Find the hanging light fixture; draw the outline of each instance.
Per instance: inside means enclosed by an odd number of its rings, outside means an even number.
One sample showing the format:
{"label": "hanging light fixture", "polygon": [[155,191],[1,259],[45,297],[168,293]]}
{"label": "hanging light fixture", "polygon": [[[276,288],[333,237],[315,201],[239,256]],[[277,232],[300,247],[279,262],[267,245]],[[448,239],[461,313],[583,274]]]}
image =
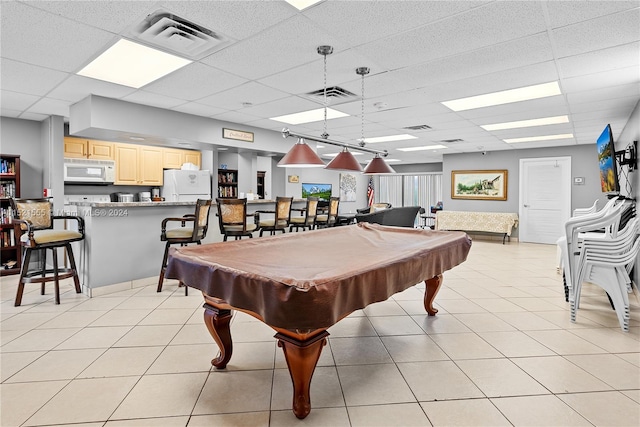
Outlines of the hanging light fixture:
{"label": "hanging light fixture", "polygon": [[324,163],[311,147],[305,142],[303,138],[298,138],[298,141],[282,159],[277,164],[278,167],[295,167],[302,168],[325,167]]}
{"label": "hanging light fixture", "polygon": [[[376,153],[375,156],[364,169],[363,173],[368,175],[375,174],[392,174],[396,172],[381,158],[379,153]],[[361,135],[360,146],[365,147],[364,128],[364,101],[365,97],[364,88],[364,76],[370,73],[370,69],[367,67],[360,67],[356,69],[356,73],[361,76],[361,87],[362,91],[361,104]]]}

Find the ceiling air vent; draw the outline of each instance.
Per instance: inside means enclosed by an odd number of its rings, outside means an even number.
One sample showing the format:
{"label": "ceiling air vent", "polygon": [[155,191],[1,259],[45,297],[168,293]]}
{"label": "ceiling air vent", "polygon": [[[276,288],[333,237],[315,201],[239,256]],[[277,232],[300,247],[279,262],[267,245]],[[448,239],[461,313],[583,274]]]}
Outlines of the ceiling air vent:
{"label": "ceiling air vent", "polygon": [[[328,103],[336,104],[347,101],[350,101],[357,98],[355,94],[347,90],[337,86],[326,87],[326,94]],[[305,94],[305,96],[315,101],[320,101],[322,104],[324,101],[324,89],[320,89]]]}
{"label": "ceiling air vent", "polygon": [[227,37],[166,11],[159,10],[146,17],[144,21],[135,27],[132,31],[133,37],[147,45],[171,53],[194,60],[198,60],[231,43]]}
{"label": "ceiling air vent", "polygon": [[463,142],[465,142],[461,139],[448,139],[444,140],[439,141],[446,144],[453,144]]}
{"label": "ceiling air vent", "polygon": [[424,124],[423,125],[419,125],[404,127],[403,129],[418,131],[425,130],[431,130],[432,128],[431,126]]}

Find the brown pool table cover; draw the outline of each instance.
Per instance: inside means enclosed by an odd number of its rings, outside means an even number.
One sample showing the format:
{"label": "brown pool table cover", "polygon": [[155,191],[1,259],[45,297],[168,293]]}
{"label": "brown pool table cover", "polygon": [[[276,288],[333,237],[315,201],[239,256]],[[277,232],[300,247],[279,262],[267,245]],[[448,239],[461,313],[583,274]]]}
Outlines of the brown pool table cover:
{"label": "brown pool table cover", "polygon": [[291,330],[309,330],[329,327],[350,313],[372,303],[381,301],[420,282],[436,276],[465,261],[472,242],[464,232],[427,230],[384,226],[366,223],[259,238],[208,244],[197,246],[171,248],[165,277],[176,279],[211,296],[225,300],[231,307],[250,311],[258,315],[268,325]]}

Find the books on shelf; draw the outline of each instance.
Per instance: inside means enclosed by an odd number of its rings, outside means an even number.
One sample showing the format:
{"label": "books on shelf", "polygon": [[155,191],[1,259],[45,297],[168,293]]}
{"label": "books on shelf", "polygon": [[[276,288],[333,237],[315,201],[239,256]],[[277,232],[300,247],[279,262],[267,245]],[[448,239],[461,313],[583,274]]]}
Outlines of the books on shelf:
{"label": "books on shelf", "polygon": [[11,160],[2,159],[1,161],[0,159],[0,173],[10,174],[14,174],[15,172],[15,162]]}
{"label": "books on shelf", "polygon": [[5,229],[0,232],[0,247],[6,248],[7,247],[12,247],[16,246],[16,243],[15,232],[13,228],[9,229]]}
{"label": "books on shelf", "polygon": [[13,212],[11,208],[9,207],[0,207],[0,224],[8,224],[12,222],[13,218]]}

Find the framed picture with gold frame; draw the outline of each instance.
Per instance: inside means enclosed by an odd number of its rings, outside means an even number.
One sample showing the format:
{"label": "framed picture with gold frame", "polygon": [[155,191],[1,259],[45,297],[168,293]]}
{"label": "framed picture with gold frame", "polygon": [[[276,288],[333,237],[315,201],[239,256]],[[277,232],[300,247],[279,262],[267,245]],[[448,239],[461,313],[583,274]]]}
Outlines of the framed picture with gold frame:
{"label": "framed picture with gold frame", "polygon": [[503,201],[507,199],[508,170],[455,170],[451,172],[451,199],[487,200]]}
{"label": "framed picture with gold frame", "polygon": [[297,175],[288,175],[288,182],[291,183],[299,183],[299,176]]}

